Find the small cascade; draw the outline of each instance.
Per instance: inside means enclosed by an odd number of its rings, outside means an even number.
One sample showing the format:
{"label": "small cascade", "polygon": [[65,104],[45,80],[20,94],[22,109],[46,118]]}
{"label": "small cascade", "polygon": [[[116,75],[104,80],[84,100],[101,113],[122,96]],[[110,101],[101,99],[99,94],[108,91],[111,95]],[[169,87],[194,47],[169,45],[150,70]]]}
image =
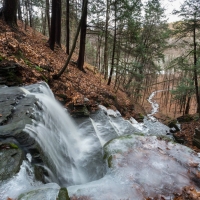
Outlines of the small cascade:
{"label": "small cascade", "polygon": [[155,93],[162,92],[165,90],[159,90],[152,92],[152,93],[147,100],[148,100],[148,101],[151,105],[152,106],[152,110],[150,114],[146,115],[153,121],[156,121],[156,118],[152,116],[157,113],[159,108],[159,104],[155,101],[151,100],[153,99],[153,97],[157,94]]}
{"label": "small cascade", "polygon": [[[88,178],[85,168],[87,158],[90,151],[94,143],[92,142],[93,138],[89,137],[85,138],[81,132],[78,129],[76,125],[72,119],[66,111],[55,99],[53,95],[49,92],[49,88],[43,84],[36,88],[32,86],[24,87],[32,93],[27,93],[27,95],[34,95],[39,100],[37,105],[39,109],[35,109],[33,114],[37,120],[33,120],[33,123],[30,125],[26,125],[25,130],[32,137],[38,142],[44,153],[47,158],[47,163],[46,163],[49,168],[49,175],[50,181],[56,182],[60,185],[66,186],[85,183],[91,180],[91,174]],[[94,172],[95,174],[98,172]],[[102,151],[101,154],[102,157]]]}

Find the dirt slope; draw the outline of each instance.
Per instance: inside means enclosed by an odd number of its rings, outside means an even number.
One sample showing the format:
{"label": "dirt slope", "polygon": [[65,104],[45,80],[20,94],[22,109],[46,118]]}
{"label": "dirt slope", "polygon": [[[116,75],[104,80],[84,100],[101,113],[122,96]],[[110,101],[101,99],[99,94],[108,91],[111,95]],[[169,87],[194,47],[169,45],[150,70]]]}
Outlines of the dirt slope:
{"label": "dirt slope", "polygon": [[[75,65],[70,64],[65,72],[59,80],[52,80],[51,77],[61,69],[67,59],[67,55],[64,50],[56,46],[55,51],[51,51],[48,46],[48,38],[29,27],[25,31],[22,23],[18,21],[18,30],[12,30],[2,21],[0,21],[0,59],[4,61],[14,61],[23,67],[20,69],[21,83],[26,84],[34,83],[40,81],[46,81],[50,86],[57,98],[66,102],[66,106],[72,102],[81,104],[84,100],[84,98],[88,98],[92,109],[96,107],[94,105],[101,104],[114,109],[117,109],[126,117],[134,116],[138,113],[145,113],[144,109],[140,106],[130,101],[130,100],[124,92],[119,90],[116,94],[112,86],[107,86],[106,82],[103,78],[95,69],[96,68],[86,63],[84,66],[86,73],[79,71]],[[73,62],[77,60],[77,55],[75,52],[72,58]]]}

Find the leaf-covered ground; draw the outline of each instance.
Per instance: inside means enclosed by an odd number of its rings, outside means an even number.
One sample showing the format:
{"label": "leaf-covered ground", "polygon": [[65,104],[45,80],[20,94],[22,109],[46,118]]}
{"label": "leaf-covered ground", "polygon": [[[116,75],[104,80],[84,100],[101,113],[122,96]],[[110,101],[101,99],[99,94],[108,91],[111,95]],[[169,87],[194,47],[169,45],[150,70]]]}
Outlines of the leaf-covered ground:
{"label": "leaf-covered ground", "polygon": [[[134,115],[139,112],[141,113],[145,113],[141,106],[135,104],[129,100],[124,92],[120,90],[116,93],[113,88],[113,86],[107,86],[107,81],[104,80],[102,75],[98,73],[95,68],[87,63],[84,64],[85,73],[81,72],[73,63],[69,64],[65,73],[57,80],[52,80],[52,75],[57,73],[63,66],[67,58],[67,54],[65,53],[64,48],[60,48],[56,45],[55,51],[50,50],[47,37],[29,27],[24,31],[24,25],[20,22],[18,22],[18,30],[13,30],[6,26],[4,22],[0,20],[0,58],[14,61],[23,67],[21,68],[22,75],[22,80],[23,84],[28,84],[40,81],[46,81],[50,86],[57,98],[61,100],[64,98],[68,104],[72,102],[77,103],[81,103],[86,97],[90,100],[89,104],[93,107],[97,104],[102,104],[108,107],[119,110],[123,116],[129,117]],[[76,61],[77,59],[76,51],[72,57],[72,61]]]}

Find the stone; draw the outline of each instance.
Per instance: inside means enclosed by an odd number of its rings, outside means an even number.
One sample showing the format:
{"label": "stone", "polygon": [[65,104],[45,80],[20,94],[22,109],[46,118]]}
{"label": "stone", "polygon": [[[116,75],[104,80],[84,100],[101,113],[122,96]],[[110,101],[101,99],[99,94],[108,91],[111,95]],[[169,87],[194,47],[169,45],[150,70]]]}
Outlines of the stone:
{"label": "stone", "polygon": [[22,67],[20,65],[13,61],[4,60],[0,62],[0,84],[4,84],[10,86],[14,86],[22,84],[21,74],[20,70],[21,72]]}
{"label": "stone", "polygon": [[21,165],[24,158],[24,156],[23,151],[19,148],[12,148],[12,145],[5,144],[3,144],[8,146],[4,149],[1,149],[1,147],[4,145],[2,144],[0,148],[0,176],[0,180],[5,180],[12,177],[14,175],[18,172],[19,172],[20,168]]}
{"label": "stone", "polygon": [[69,195],[68,197],[68,192],[66,188],[61,188],[59,192],[57,200],[70,200]]}

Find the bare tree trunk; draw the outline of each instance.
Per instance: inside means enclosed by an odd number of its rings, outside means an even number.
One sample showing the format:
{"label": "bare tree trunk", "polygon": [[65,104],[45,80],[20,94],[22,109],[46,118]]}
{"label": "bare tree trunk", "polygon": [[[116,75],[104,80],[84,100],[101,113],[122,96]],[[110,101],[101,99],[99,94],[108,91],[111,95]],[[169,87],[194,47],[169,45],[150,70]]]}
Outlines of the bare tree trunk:
{"label": "bare tree trunk", "polygon": [[17,25],[17,12],[18,4],[18,0],[4,0],[3,4],[3,8],[0,12],[0,16],[2,16],[5,22],[9,25],[13,27],[16,27]]}
{"label": "bare tree trunk", "polygon": [[[83,16],[83,20],[81,25],[81,29],[80,42],[79,55],[78,59],[77,64],[78,69],[81,69],[79,70],[84,71],[83,67],[84,63],[85,47],[86,37],[87,21],[87,8],[88,0],[83,0],[83,2],[82,11],[84,15]],[[84,7],[85,3],[86,5],[84,9]],[[85,8],[85,12],[84,10]]]}
{"label": "bare tree trunk", "polygon": [[69,5],[69,0],[66,0],[66,52],[69,56],[70,39],[70,34],[69,19],[69,9],[70,3]]}
{"label": "bare tree trunk", "polygon": [[45,35],[46,35],[46,17],[45,13],[42,12],[42,26],[43,24],[42,29],[42,34]]}
{"label": "bare tree trunk", "polygon": [[29,1],[31,0],[27,0],[28,7],[29,17],[29,23],[30,27],[33,27],[33,22],[32,19],[33,21],[32,16],[32,2]]}
{"label": "bare tree trunk", "polygon": [[194,21],[193,36],[194,54],[193,52],[194,60],[194,74],[195,90],[196,94],[197,108],[197,113],[199,113],[199,118],[200,116],[200,100],[199,96],[198,83],[197,67],[197,50],[196,35],[196,17],[195,15]]}
{"label": "bare tree trunk", "polygon": [[113,49],[112,55],[111,68],[109,77],[107,85],[110,85],[111,81],[114,68],[114,60],[115,56],[116,42],[117,28],[117,15],[116,17],[117,13],[117,11],[116,0],[114,5],[115,7],[115,23],[114,34]]}
{"label": "bare tree trunk", "polygon": [[19,0],[18,5],[18,20],[21,20],[22,22],[22,13],[21,9],[20,0]]}
{"label": "bare tree trunk", "polygon": [[49,41],[50,48],[53,52],[55,44],[55,42],[56,38],[55,37],[56,33],[55,35],[56,29],[56,13],[57,9],[56,7],[57,5],[56,0],[52,0],[52,10],[51,25],[51,29]]}
{"label": "bare tree trunk", "polygon": [[50,37],[50,29],[51,31],[50,26],[50,18],[49,13],[50,9],[49,0],[46,0],[46,9],[45,10],[48,27],[48,32]]}
{"label": "bare tree trunk", "polygon": [[106,3],[107,4],[106,11],[106,17],[105,32],[105,38],[104,53],[104,79],[106,80],[108,76],[108,30],[109,14],[109,0],[107,0]]}
{"label": "bare tree trunk", "polygon": [[64,66],[63,67],[59,72],[58,74],[54,74],[52,77],[53,79],[57,79],[63,74],[66,69],[68,65],[72,55],[76,46],[76,44],[79,34],[81,28],[82,20],[83,22],[85,12],[87,12],[86,9],[87,11],[86,1],[84,4],[84,7],[81,19],[78,26],[75,36],[71,50],[68,56]]}
{"label": "bare tree trunk", "polygon": [[55,42],[59,45],[57,46],[61,47],[61,0],[56,0],[56,25],[55,38]]}

